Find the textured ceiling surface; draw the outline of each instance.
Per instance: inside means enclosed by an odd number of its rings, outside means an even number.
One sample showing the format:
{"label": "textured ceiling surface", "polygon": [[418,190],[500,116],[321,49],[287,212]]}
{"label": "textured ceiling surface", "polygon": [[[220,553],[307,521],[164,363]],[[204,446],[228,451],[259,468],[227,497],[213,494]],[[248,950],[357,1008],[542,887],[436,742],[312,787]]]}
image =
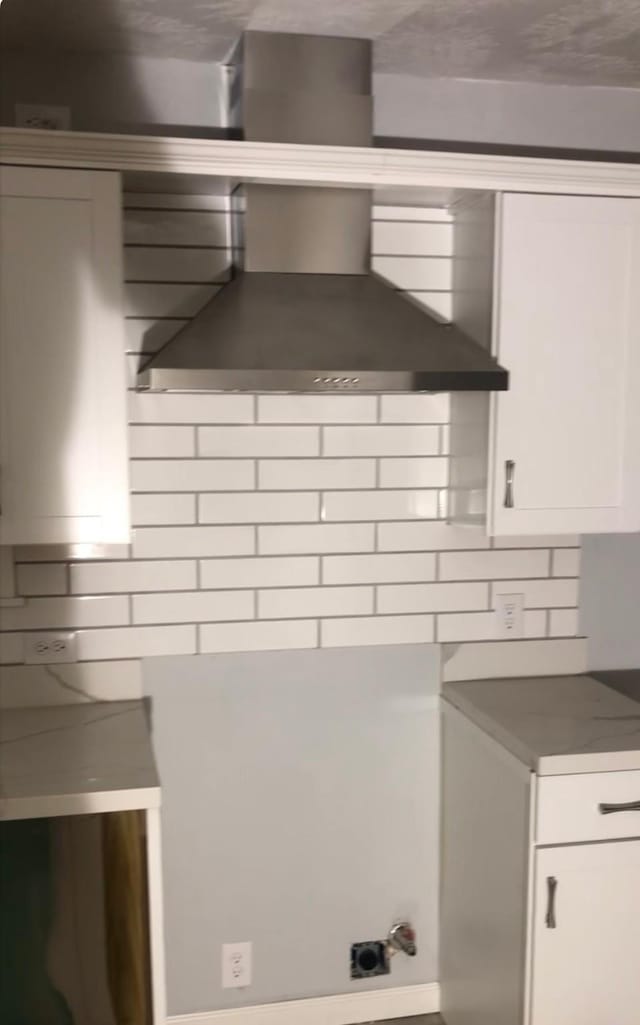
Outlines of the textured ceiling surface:
{"label": "textured ceiling surface", "polygon": [[222,61],[240,32],[245,28],[371,37],[374,41],[375,70],[428,77],[463,77],[640,87],[640,0],[61,0],[4,0],[0,8],[0,42],[4,48],[66,51],[130,53],[204,61]]}

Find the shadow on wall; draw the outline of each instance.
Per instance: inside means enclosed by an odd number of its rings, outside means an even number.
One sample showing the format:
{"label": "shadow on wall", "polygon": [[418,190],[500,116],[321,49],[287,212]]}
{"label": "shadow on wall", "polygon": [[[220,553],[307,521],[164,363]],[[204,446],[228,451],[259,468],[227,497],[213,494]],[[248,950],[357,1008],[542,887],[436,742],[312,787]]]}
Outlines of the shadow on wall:
{"label": "shadow on wall", "polygon": [[213,62],[152,58],[132,53],[124,14],[127,3],[119,0],[37,0],[2,0],[0,11],[0,124],[16,125],[16,104],[47,105],[70,108],[71,130],[212,138],[224,136],[225,110],[224,73],[220,65]]}

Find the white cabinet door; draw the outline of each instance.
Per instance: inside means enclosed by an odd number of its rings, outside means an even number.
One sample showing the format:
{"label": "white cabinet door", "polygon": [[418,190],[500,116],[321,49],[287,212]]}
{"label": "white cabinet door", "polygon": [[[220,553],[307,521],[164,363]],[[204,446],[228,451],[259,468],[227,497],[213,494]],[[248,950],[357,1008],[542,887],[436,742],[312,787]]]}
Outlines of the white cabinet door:
{"label": "white cabinet door", "polygon": [[120,176],[84,171],[5,167],[0,172],[0,502],[0,544],[87,542],[127,542],[129,530],[126,431],[126,377],[123,335]]}
{"label": "white cabinet door", "polygon": [[[640,840],[539,849],[535,857],[535,884],[531,992],[532,1003],[530,1025],[637,1025],[640,1016]],[[550,906],[549,888],[554,882],[556,896]]]}
{"label": "white cabinet door", "polygon": [[[510,391],[493,395],[489,479],[489,533],[497,535],[640,530],[640,200],[620,198],[507,194],[499,198],[496,238],[496,288],[494,314],[494,351],[510,374]],[[512,508],[508,508],[506,463],[513,463]]]}

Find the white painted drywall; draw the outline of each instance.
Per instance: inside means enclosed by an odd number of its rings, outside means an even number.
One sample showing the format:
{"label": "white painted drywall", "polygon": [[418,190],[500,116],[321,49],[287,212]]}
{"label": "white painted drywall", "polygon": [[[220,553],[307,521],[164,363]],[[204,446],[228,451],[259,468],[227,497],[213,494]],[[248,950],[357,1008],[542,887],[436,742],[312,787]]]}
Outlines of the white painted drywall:
{"label": "white painted drywall", "polygon": [[[272,652],[145,660],[145,690],[152,700],[152,733],[163,790],[163,846],[169,1011],[176,1014],[437,980],[438,864],[439,839],[438,658],[436,647],[410,645],[342,650]],[[393,974],[372,980],[350,981],[349,948],[353,941],[382,939],[395,919],[408,917],[417,928],[418,956],[393,958]],[[252,941],[254,982],[245,990],[221,989],[221,943]]]}
{"label": "white painted drywall", "polygon": [[590,669],[623,669],[640,667],[640,534],[624,535],[593,535],[583,537],[580,596],[581,612],[581,633],[587,635]]}
{"label": "white painted drywall", "polygon": [[640,90],[477,80],[425,78],[397,75],[385,75],[375,79],[376,134],[381,135],[467,142],[637,152],[640,138]]}
{"label": "white painted drywall", "polygon": [[[421,78],[405,75],[374,75],[375,135],[459,142],[636,151],[640,134],[640,90],[462,79]],[[70,105],[73,129],[82,130],[187,134],[208,133],[225,124],[225,74],[220,64],[103,54],[52,56],[4,53],[0,70],[0,119],[3,124],[13,124],[15,102]]]}

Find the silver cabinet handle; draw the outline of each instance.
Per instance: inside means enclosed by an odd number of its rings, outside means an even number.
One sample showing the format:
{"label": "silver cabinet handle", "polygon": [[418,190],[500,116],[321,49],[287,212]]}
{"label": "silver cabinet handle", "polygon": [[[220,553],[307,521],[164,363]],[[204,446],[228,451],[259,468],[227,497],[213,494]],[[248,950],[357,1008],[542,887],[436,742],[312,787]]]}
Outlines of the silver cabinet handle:
{"label": "silver cabinet handle", "polygon": [[640,812],[640,801],[631,801],[633,802],[621,803],[600,803],[598,807],[599,813],[605,815],[620,812]]}
{"label": "silver cabinet handle", "polygon": [[547,909],[545,919],[546,928],[552,929],[556,929],[555,902],[557,887],[557,877],[547,876]]}
{"label": "silver cabinet handle", "polygon": [[514,487],[515,461],[511,460],[505,460],[505,484],[504,507],[507,508],[514,508]]}

